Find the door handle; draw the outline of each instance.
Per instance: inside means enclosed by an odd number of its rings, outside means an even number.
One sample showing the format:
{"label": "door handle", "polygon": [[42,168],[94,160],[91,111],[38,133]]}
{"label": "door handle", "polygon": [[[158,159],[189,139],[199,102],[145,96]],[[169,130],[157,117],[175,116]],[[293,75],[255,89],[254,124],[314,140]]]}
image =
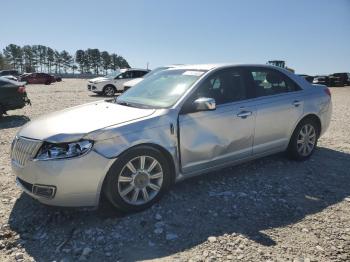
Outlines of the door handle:
{"label": "door handle", "polygon": [[250,111],[242,111],[238,113],[237,116],[244,119],[247,118],[247,117],[252,115],[252,112]]}
{"label": "door handle", "polygon": [[295,100],[295,102],[294,100],[292,104],[296,107],[300,106],[301,105],[301,101],[297,100]]}

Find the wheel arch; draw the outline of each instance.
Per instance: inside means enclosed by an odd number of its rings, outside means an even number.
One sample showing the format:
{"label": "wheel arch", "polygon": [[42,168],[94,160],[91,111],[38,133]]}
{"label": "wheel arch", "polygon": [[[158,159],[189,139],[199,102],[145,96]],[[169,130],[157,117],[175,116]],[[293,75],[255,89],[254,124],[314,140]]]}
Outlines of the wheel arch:
{"label": "wheel arch", "polygon": [[101,195],[104,189],[107,176],[109,170],[114,163],[116,161],[124,154],[128,152],[130,150],[139,147],[145,146],[154,148],[160,151],[164,156],[168,162],[169,164],[171,180],[171,185],[175,183],[176,177],[176,168],[175,161],[172,156],[170,152],[164,147],[160,145],[153,143],[139,143],[141,144],[134,145],[121,152],[120,153],[117,157],[117,159],[110,166],[108,170],[104,176],[102,180],[103,180],[101,184],[97,199],[98,199],[97,203],[99,203],[101,199]]}
{"label": "wheel arch", "polygon": [[315,121],[317,123],[318,131],[318,137],[322,132],[322,127],[321,120],[317,114],[313,113],[308,113],[299,119],[294,126],[291,133],[290,132],[288,146],[292,138],[293,134],[295,130],[302,121],[309,120]]}
{"label": "wheel arch", "polygon": [[317,125],[319,134],[318,132],[318,134],[319,136],[322,132],[322,127],[321,120],[316,114],[312,113],[305,115],[298,123],[296,126],[303,121],[308,120],[314,121]]}
{"label": "wheel arch", "polygon": [[114,88],[116,92],[117,90],[116,86],[110,83],[109,83],[105,85],[104,85],[102,89],[103,92],[107,86],[108,88],[110,86]]}

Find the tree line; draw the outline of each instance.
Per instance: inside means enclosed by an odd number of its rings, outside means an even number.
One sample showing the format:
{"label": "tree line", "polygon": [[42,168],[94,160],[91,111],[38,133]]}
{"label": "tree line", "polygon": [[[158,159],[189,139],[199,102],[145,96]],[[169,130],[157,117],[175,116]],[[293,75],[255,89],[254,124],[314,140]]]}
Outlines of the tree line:
{"label": "tree line", "polygon": [[21,72],[43,72],[59,74],[63,72],[65,73],[79,71],[82,73],[90,73],[99,74],[102,72],[107,73],[108,70],[116,70],[120,68],[130,68],[130,66],[125,58],[114,53],[110,53],[94,48],[95,49],[90,48],[86,50],[77,50],[73,56],[67,50],[60,51],[41,45],[25,45],[22,47],[14,44],[10,44],[4,48],[2,54],[0,51],[0,70],[7,69],[15,69]]}

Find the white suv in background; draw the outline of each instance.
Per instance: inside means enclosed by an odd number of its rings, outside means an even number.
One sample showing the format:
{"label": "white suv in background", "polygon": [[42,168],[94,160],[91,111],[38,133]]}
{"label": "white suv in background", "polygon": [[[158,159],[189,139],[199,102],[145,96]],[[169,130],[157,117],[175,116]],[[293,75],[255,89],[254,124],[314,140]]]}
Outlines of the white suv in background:
{"label": "white suv in background", "polygon": [[113,96],[117,92],[123,92],[124,90],[123,83],[136,78],[140,78],[149,72],[149,70],[143,69],[121,69],[119,72],[101,77],[99,77],[89,80],[87,86],[88,90],[98,94],[102,94],[108,96]]}
{"label": "white suv in background", "polygon": [[174,68],[180,65],[168,65],[170,66],[166,66],[158,67],[154,69],[142,77],[134,79],[131,80],[123,83],[123,91],[125,91],[134,86],[140,82],[145,78],[153,75],[159,73],[159,72],[170,68]]}

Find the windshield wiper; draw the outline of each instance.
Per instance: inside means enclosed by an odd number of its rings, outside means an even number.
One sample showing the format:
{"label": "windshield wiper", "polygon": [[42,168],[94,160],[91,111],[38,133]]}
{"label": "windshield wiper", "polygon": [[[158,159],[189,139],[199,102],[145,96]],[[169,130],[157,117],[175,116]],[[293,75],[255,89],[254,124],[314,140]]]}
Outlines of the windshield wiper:
{"label": "windshield wiper", "polygon": [[134,107],[136,106],[134,106],[129,103],[125,101],[120,101],[116,99],[115,98],[115,102],[118,104],[126,106]]}

